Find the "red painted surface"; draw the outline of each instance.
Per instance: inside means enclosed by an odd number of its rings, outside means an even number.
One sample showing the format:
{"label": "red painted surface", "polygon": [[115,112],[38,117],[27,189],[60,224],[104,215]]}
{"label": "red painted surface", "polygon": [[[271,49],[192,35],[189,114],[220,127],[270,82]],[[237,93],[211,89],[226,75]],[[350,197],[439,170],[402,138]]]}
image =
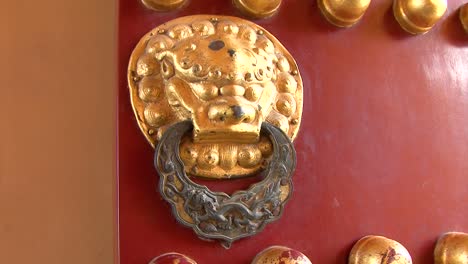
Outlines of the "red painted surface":
{"label": "red painted surface", "polygon": [[[313,263],[330,264],[347,262],[347,256],[353,244],[361,237],[370,234],[379,234],[398,240],[409,249],[415,264],[432,263],[432,251],[438,235],[447,231],[468,231],[468,40],[457,20],[456,8],[462,4],[461,0],[449,1],[449,10],[441,22],[427,34],[414,37],[403,32],[393,18],[390,0],[374,0],[360,23],[351,29],[335,29],[320,16],[315,0],[285,0],[279,14],[272,19],[257,21],[280,40],[297,60],[304,83],[304,114],[300,133],[295,143],[299,163],[294,178],[295,190],[281,220],[271,224],[259,235],[236,242],[230,250],[225,250],[219,244],[200,241],[191,230],[177,224],[168,206],[156,191],[157,175],[153,165],[153,150],[139,131],[130,103],[126,80],[126,66],[131,52],[141,36],[157,25],[180,16],[198,14],[210,14],[239,15],[228,0],[194,0],[183,10],[172,13],[157,13],[146,9],[136,0],[120,0],[119,34],[119,214],[120,264],[145,264],[156,256],[166,252],[180,252],[190,256],[199,263],[247,264],[263,249],[274,244],[281,244],[304,252]],[[210,183],[220,189],[238,188],[246,183]]]}

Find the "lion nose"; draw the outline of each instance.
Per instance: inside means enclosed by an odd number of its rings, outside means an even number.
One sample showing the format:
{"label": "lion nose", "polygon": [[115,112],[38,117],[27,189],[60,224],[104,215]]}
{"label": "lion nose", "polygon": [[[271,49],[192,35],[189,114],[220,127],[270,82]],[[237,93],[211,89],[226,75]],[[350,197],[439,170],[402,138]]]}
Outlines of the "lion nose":
{"label": "lion nose", "polygon": [[209,119],[213,121],[218,121],[226,123],[231,123],[235,124],[244,123],[250,123],[255,120],[256,115],[256,111],[254,107],[247,105],[248,106],[238,105],[230,106],[226,104],[220,105],[214,105],[210,106],[208,113]]}
{"label": "lion nose", "polygon": [[226,85],[220,89],[220,94],[226,96],[243,96],[245,93],[245,88],[239,85]]}

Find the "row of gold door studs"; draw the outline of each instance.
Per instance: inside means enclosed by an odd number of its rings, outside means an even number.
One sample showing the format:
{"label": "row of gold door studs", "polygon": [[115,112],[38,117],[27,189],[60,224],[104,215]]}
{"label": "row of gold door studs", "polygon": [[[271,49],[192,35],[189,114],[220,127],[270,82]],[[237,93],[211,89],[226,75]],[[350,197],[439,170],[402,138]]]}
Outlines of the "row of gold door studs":
{"label": "row of gold door studs", "polygon": [[[408,251],[403,245],[396,241],[382,236],[366,236],[358,241],[353,247],[349,256],[348,264],[412,264],[412,260]],[[468,234],[457,232],[450,232],[442,235],[438,240],[434,250],[434,264],[468,264]]]}
{"label": "row of gold door studs", "polygon": [[[447,0],[393,0],[393,11],[395,18],[404,30],[412,34],[422,34],[428,31],[440,20],[447,10]],[[331,23],[339,27],[350,27],[357,23],[363,16],[367,9],[371,0],[317,0],[319,8],[326,19]],[[246,15],[256,19],[266,18],[271,16],[279,10],[282,0],[233,0],[233,5]],[[189,0],[141,0],[146,7],[159,11],[169,11],[180,8],[186,4]],[[460,23],[468,34],[468,2],[460,7],[459,12]]]}
{"label": "row of gold door studs", "polygon": [[[362,237],[353,247],[349,255],[348,264],[412,264],[412,259],[407,249],[397,241],[381,236],[372,236]],[[457,232],[444,233],[438,240],[434,252],[434,264],[468,264],[468,234]],[[312,264],[311,260],[302,253],[296,250],[282,246],[272,246],[262,251],[256,255],[251,264]],[[168,253],[159,256],[150,261],[149,264],[165,264],[174,263],[197,264],[197,262],[188,256],[178,253]]]}

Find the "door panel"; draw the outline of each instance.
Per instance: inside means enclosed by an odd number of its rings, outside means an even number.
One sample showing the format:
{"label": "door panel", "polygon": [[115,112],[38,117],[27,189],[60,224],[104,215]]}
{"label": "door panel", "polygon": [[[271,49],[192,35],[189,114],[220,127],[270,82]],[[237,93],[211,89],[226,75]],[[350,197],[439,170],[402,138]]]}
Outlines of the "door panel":
{"label": "door panel", "polygon": [[[172,13],[158,13],[147,9],[137,0],[120,0],[119,23],[119,115],[118,159],[119,169],[119,222],[120,260],[122,264],[148,263],[155,255],[175,251],[189,255],[199,263],[249,263],[258,252],[270,245],[278,244],[301,250],[315,263],[346,263],[351,246],[361,237],[370,234],[380,234],[399,241],[409,250],[415,263],[432,263],[432,252],[438,236],[446,231],[468,231],[468,176],[468,38],[459,23],[457,9],[463,2],[459,0],[450,1],[447,13],[437,26],[425,35],[411,36],[403,31],[393,17],[391,0],[374,0],[361,21],[350,29],[339,29],[331,25],[321,16],[315,1],[303,0],[285,0],[278,14],[270,19],[255,21],[277,37],[296,59],[304,83],[304,108],[300,132],[294,143],[297,153],[297,168],[293,179],[295,188],[292,198],[286,206],[282,219],[267,226],[265,230],[254,237],[238,241],[228,251],[215,243],[200,241],[191,230],[176,223],[169,206],[156,191],[158,177],[153,164],[154,151],[139,130],[131,107],[126,77],[127,64],[132,50],[142,36],[154,27],[177,17],[196,14],[212,14],[241,16],[227,0],[192,0],[187,7]],[[230,191],[248,186],[251,179],[231,182],[207,182],[211,188]]]}

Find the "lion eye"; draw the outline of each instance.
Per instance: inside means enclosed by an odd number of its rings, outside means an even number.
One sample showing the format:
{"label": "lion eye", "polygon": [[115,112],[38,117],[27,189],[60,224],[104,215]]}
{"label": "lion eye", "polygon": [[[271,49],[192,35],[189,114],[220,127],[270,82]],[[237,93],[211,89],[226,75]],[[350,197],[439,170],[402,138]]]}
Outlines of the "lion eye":
{"label": "lion eye", "polygon": [[212,50],[217,51],[223,48],[224,48],[225,44],[222,40],[215,40],[211,42],[208,47]]}

